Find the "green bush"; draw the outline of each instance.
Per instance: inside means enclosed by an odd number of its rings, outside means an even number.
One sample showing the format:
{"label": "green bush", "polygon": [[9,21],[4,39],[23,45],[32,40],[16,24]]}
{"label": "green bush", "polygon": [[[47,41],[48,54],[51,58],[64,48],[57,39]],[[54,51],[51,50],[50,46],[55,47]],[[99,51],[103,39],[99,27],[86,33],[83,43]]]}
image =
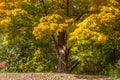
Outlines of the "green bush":
{"label": "green bush", "polygon": [[115,80],[119,79],[118,80],[120,79],[120,60],[118,60],[118,62],[114,65],[109,65],[109,75]]}

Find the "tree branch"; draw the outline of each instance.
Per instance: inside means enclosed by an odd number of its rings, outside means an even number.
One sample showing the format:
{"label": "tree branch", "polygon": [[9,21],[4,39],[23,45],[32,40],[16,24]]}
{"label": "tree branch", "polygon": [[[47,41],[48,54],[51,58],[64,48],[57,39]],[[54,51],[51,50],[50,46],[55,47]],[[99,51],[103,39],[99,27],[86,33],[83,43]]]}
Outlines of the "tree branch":
{"label": "tree branch", "polygon": [[87,5],[85,8],[85,11],[84,12],[80,12],[82,13],[74,20],[77,21],[84,15],[84,14],[88,12],[89,11],[86,11],[88,7]]}
{"label": "tree branch", "polygon": [[76,23],[84,14],[83,11],[75,20]]}
{"label": "tree branch", "polygon": [[71,73],[77,66],[80,62],[81,61],[76,60],[78,61],[74,61],[77,63],[74,63],[69,72]]}
{"label": "tree branch", "polygon": [[45,15],[47,15],[47,12],[45,7],[44,0],[41,1],[43,6]]}
{"label": "tree branch", "polygon": [[69,0],[67,0],[66,5],[66,10],[67,12],[66,11],[68,17],[69,15]]}

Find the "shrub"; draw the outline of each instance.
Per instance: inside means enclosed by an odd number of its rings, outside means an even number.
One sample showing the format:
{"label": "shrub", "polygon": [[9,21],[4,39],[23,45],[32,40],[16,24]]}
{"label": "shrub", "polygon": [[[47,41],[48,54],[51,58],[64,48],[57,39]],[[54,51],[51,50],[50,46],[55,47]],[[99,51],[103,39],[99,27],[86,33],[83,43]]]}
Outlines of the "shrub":
{"label": "shrub", "polygon": [[114,65],[109,65],[109,75],[115,80],[120,79],[120,60],[118,60],[118,62]]}

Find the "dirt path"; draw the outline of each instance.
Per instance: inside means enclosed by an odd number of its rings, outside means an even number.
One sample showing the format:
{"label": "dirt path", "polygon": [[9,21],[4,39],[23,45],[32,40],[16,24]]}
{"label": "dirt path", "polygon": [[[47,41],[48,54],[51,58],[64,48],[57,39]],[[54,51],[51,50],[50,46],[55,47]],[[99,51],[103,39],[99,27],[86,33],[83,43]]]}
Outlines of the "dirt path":
{"label": "dirt path", "polygon": [[82,75],[70,74],[66,74],[52,73],[0,73],[0,80],[113,80],[108,77],[106,76],[101,76],[87,75]]}

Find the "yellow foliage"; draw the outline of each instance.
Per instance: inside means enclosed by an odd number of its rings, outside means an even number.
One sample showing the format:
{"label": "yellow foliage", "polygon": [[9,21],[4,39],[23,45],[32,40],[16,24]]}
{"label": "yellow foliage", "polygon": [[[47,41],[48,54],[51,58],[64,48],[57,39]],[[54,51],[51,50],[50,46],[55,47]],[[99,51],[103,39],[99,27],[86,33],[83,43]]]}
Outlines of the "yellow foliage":
{"label": "yellow foliage", "polygon": [[9,37],[10,36],[6,35],[3,40],[2,44],[5,46],[8,46],[9,42]]}
{"label": "yellow foliage", "polygon": [[9,31],[9,27],[11,27],[12,23],[11,19],[9,18],[7,18],[0,21],[0,27],[1,31],[5,33]]}
{"label": "yellow foliage", "polygon": [[99,8],[99,6],[95,4],[90,4],[89,7],[89,9],[87,10],[92,11],[97,11]]}
{"label": "yellow foliage", "polygon": [[[99,9],[97,10],[100,11],[96,14],[92,14],[86,18],[81,22],[77,24],[78,28],[75,29],[74,32],[73,32],[69,35],[70,37],[69,36],[69,41],[71,41],[81,39],[89,39],[100,42],[106,42],[104,41],[108,40],[109,37],[108,36],[109,32],[107,32],[108,28],[110,30],[112,30],[114,26],[111,25],[115,25],[111,23],[113,23],[119,18],[120,14],[120,10],[114,6],[110,5],[109,4],[112,4],[113,3],[117,5],[117,2],[114,0],[110,0],[105,2],[103,0],[102,3],[104,3],[108,2],[108,4],[109,5],[105,4],[107,5],[103,4],[99,5]],[[96,8],[97,4],[91,4],[89,10],[89,11],[93,11],[95,10],[96,12]],[[99,0],[97,0],[97,3],[101,1]],[[105,32],[102,31],[107,31]]]}
{"label": "yellow foliage", "polygon": [[27,16],[27,12],[25,10],[19,9],[15,9],[11,10],[8,10],[10,11],[6,14],[9,16],[9,15],[16,16],[18,15]]}
{"label": "yellow foliage", "polygon": [[6,3],[4,2],[0,2],[0,8],[3,9],[6,7]]}
{"label": "yellow foliage", "polygon": [[9,18],[7,18],[3,20],[0,22],[0,25],[4,25],[9,24],[11,23],[11,19]]}
{"label": "yellow foliage", "polygon": [[57,28],[58,24],[55,23],[51,23],[50,26],[50,30],[53,31]]}
{"label": "yellow foliage", "polygon": [[106,13],[106,15],[103,11],[103,13],[101,13],[97,16],[101,18],[100,22],[101,20],[101,23],[107,22],[111,22],[115,20],[116,16],[114,15],[111,14],[113,13]]}
{"label": "yellow foliage", "polygon": [[115,5],[116,5],[120,4],[115,0],[110,0],[111,3]]}
{"label": "yellow foliage", "polygon": [[33,34],[38,38],[39,37],[40,39],[41,35],[45,34],[44,35],[44,36],[47,35],[48,36],[54,33],[58,32],[62,32],[63,30],[67,30],[67,29],[74,20],[72,19],[66,19],[66,20],[61,16],[57,14],[51,14],[53,15],[49,15],[41,18],[40,21],[40,22],[37,27],[34,27]]}
{"label": "yellow foliage", "polygon": [[68,23],[74,22],[74,19],[70,18],[72,19],[66,19],[65,22]]}
{"label": "yellow foliage", "polygon": [[108,36],[103,34],[99,36],[97,40],[97,41],[102,42],[103,40],[103,42],[107,40],[108,40]]}

